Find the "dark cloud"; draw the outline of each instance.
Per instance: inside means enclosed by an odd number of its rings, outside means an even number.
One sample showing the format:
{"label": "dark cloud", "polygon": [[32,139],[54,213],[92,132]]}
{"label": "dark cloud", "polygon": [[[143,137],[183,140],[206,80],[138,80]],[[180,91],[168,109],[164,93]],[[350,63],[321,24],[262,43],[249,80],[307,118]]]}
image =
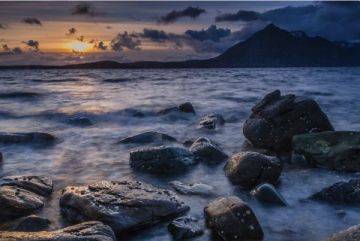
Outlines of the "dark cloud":
{"label": "dark cloud", "polygon": [[31,48],[35,51],[37,51],[35,52],[39,51],[39,42],[35,40],[30,40],[22,42],[27,45],[27,46]]}
{"label": "dark cloud", "polygon": [[159,22],[165,24],[172,23],[178,20],[179,18],[188,17],[195,19],[196,18],[207,11],[204,9],[197,7],[186,7],[188,8],[179,11],[175,10],[172,11],[164,16],[160,18]]}
{"label": "dark cloud", "polygon": [[85,2],[81,2],[76,5],[72,11],[72,14],[75,15],[84,15],[93,17],[96,16],[105,15],[105,13],[101,13],[97,11],[95,7],[90,3]]}
{"label": "dark cloud", "polygon": [[217,42],[222,38],[230,35],[231,34],[231,30],[226,28],[217,28],[217,26],[216,25],[212,25],[206,29],[203,29],[199,31],[193,30],[188,30],[184,33],[194,39],[200,40],[201,41],[210,40],[216,42]]}
{"label": "dark cloud", "polygon": [[3,44],[2,47],[3,52],[0,52],[0,55],[18,54],[22,54],[24,52],[20,49],[22,48],[16,47],[11,49],[7,44]]}
{"label": "dark cloud", "polygon": [[21,22],[31,25],[35,25],[42,26],[42,24],[40,20],[36,18],[25,18],[21,20],[23,21]]}
{"label": "dark cloud", "polygon": [[2,47],[3,51],[10,51],[10,49],[7,44],[3,44]]}
{"label": "dark cloud", "polygon": [[73,27],[69,29],[67,34],[69,35],[73,35],[77,33],[77,30]]}
{"label": "dark cloud", "polygon": [[242,21],[247,22],[256,20],[260,18],[261,16],[261,14],[257,12],[253,11],[240,10],[236,13],[227,13],[217,16],[215,19],[216,22],[221,22],[226,21],[230,22],[237,21]]}
{"label": "dark cloud", "polygon": [[103,50],[107,50],[107,47],[103,41],[102,41],[95,43],[94,46],[96,49]]}
{"label": "dark cloud", "polygon": [[112,26],[106,26],[106,29],[112,29]]}
{"label": "dark cloud", "polygon": [[111,42],[111,49],[115,51],[121,51],[125,49],[135,50],[139,50],[140,49],[141,41],[136,35],[129,35],[128,32],[125,31],[124,33],[119,33]]}
{"label": "dark cloud", "polygon": [[0,23],[0,29],[7,29],[9,27],[5,24]]}
{"label": "dark cloud", "polygon": [[80,36],[76,39],[81,42],[84,42],[85,38],[85,37],[81,35],[82,36]]}
{"label": "dark cloud", "polygon": [[161,30],[151,29],[145,29],[147,28],[143,29],[143,33],[139,34],[140,37],[148,39],[155,42],[163,42],[169,40],[170,38],[169,34]]}

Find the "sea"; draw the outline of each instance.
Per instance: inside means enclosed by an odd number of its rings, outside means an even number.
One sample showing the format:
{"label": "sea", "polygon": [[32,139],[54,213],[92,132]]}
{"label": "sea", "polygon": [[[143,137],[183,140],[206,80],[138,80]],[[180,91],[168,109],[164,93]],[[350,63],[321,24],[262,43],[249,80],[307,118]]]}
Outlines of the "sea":
{"label": "sea", "polygon": [[[257,201],[246,191],[228,181],[223,170],[225,163],[210,165],[200,163],[187,173],[174,176],[160,176],[141,173],[133,170],[129,164],[129,152],[146,146],[118,144],[119,139],[147,131],[158,131],[175,137],[180,143],[200,137],[207,137],[219,144],[227,154],[232,155],[242,150],[242,145],[245,139],[242,130],[243,123],[250,116],[251,108],[266,94],[279,88],[283,94],[294,94],[314,98],[329,118],[336,130],[347,130],[360,131],[360,68],[252,68],[248,69],[153,69],[131,70],[117,69],[55,70],[0,70],[0,132],[47,132],[57,137],[56,144],[49,146],[25,144],[0,145],[4,159],[0,166],[0,177],[12,175],[47,175],[52,177],[54,182],[54,192],[38,215],[48,218],[51,222],[50,229],[57,229],[69,225],[60,214],[59,199],[62,190],[65,186],[88,184],[101,180],[138,180],[163,188],[171,189],[168,182],[177,180],[187,183],[201,182],[215,187],[217,193],[210,197],[178,195],[191,209],[188,214],[198,219],[200,224],[204,224],[203,209],[214,198],[235,195],[246,201],[253,210],[263,229],[265,241],[316,241],[323,240],[334,233],[360,223],[360,206],[336,205],[308,200],[310,195],[336,182],[360,177],[358,173],[344,173],[286,163],[277,188],[289,204],[286,208],[265,205]],[[172,240],[166,221],[149,228],[119,237],[119,241],[165,241]],[[215,111],[227,120],[224,126],[212,131],[198,129],[197,124],[200,117]],[[192,102],[197,115],[155,115],[160,110],[178,105],[185,102]],[[68,120],[75,117],[87,117],[93,125],[75,125]],[[193,239],[199,241],[212,240],[211,232],[207,228],[204,235]]]}

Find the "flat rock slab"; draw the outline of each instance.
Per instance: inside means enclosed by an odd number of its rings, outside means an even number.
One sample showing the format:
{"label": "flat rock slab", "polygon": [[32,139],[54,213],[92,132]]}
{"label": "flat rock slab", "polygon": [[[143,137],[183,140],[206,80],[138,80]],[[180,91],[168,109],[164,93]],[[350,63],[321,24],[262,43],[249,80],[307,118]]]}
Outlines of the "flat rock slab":
{"label": "flat rock slab", "polygon": [[0,186],[0,217],[8,218],[11,217],[18,217],[26,215],[31,213],[38,209],[42,208],[44,204],[43,197],[34,193],[18,187],[14,186]]}
{"label": "flat rock slab", "polygon": [[94,220],[101,221],[110,226],[117,233],[125,231],[138,229],[147,226],[155,224],[160,221],[169,217],[179,215],[190,208],[179,200],[175,194],[171,191],[157,188],[151,185],[140,182],[126,182],[128,181],[118,182],[102,181],[88,186],[66,187],[63,191],[62,195],[60,199],[60,204],[62,212],[67,219],[71,221],[79,222],[87,220]]}
{"label": "flat rock slab", "polygon": [[10,232],[6,231],[0,232],[0,240],[3,241],[116,241],[115,235],[110,227],[99,222],[92,221],[79,224],[62,229],[54,231],[28,232]]}
{"label": "flat rock slab", "polygon": [[356,241],[360,240],[360,225],[356,225],[356,226],[351,227],[348,229],[335,234],[329,238],[324,241]]}
{"label": "flat rock slab", "polygon": [[360,179],[356,179],[346,182],[338,182],[330,186],[325,188],[319,192],[314,194],[310,197],[312,199],[331,202],[342,203],[346,203],[359,204],[360,202]]}
{"label": "flat rock slab", "polygon": [[360,171],[360,132],[346,131],[328,131],[330,132],[296,135],[293,139],[293,149],[295,153],[303,155],[310,164],[335,170],[342,171],[353,171],[355,172]]}
{"label": "flat rock slab", "polygon": [[199,183],[186,184],[179,181],[173,181],[169,183],[177,192],[178,192],[185,195],[195,195],[208,196],[213,194],[214,189],[215,188],[207,184]]}
{"label": "flat rock slab", "polygon": [[56,139],[53,135],[46,133],[39,132],[19,133],[9,133],[1,132],[0,135],[0,143],[3,144],[10,144],[31,143],[45,143],[49,144],[54,142]]}
{"label": "flat rock slab", "polygon": [[15,220],[10,221],[0,226],[0,230],[15,231],[23,231],[27,232],[42,231],[46,230],[49,226],[50,222],[48,219],[44,218],[34,215],[30,215],[28,216],[19,218]]}
{"label": "flat rock slab", "polygon": [[53,189],[53,183],[51,178],[46,176],[9,176],[2,178],[0,181],[0,186],[14,186],[22,188],[40,195],[43,196],[48,196],[52,193]]}
{"label": "flat rock slab", "polygon": [[162,142],[176,142],[176,139],[173,137],[169,135],[162,133],[153,131],[149,131],[143,133],[137,134],[133,136],[127,137],[118,141],[118,143],[125,144],[144,144]]}

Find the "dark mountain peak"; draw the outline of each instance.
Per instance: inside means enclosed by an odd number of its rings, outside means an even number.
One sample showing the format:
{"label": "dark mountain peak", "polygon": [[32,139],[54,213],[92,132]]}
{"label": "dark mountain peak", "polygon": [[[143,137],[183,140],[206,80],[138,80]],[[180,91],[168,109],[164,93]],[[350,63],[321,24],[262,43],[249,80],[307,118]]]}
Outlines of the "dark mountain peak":
{"label": "dark mountain peak", "polygon": [[308,38],[308,35],[303,31],[292,31],[291,33],[294,37],[298,38],[302,38],[303,39]]}
{"label": "dark mountain peak", "polygon": [[280,28],[273,24],[269,24],[263,29],[257,32],[251,37],[246,41],[254,41],[255,39],[260,40],[262,41],[266,39],[268,41],[273,41],[283,39],[281,40],[286,40],[292,36],[289,32],[285,30]]}

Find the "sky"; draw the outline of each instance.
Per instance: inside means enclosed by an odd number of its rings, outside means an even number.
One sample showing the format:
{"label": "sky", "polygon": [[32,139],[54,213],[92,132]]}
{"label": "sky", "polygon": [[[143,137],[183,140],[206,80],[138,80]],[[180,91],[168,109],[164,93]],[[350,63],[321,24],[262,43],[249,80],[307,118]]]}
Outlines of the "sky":
{"label": "sky", "polygon": [[76,2],[72,1],[62,2],[49,1],[45,2],[25,1],[27,2],[0,1],[0,65],[19,65],[38,64],[57,65],[110,60],[121,62],[129,62],[146,60],[161,61],[174,61],[190,59],[203,59],[216,56],[235,44],[242,41],[271,23],[289,31],[295,31],[302,30],[310,36],[321,36],[333,41],[360,42],[360,1],[346,2],[255,1],[257,2],[237,1],[228,2],[220,1],[211,2],[201,1],[194,2],[182,1],[140,2],[136,1],[122,2]]}

